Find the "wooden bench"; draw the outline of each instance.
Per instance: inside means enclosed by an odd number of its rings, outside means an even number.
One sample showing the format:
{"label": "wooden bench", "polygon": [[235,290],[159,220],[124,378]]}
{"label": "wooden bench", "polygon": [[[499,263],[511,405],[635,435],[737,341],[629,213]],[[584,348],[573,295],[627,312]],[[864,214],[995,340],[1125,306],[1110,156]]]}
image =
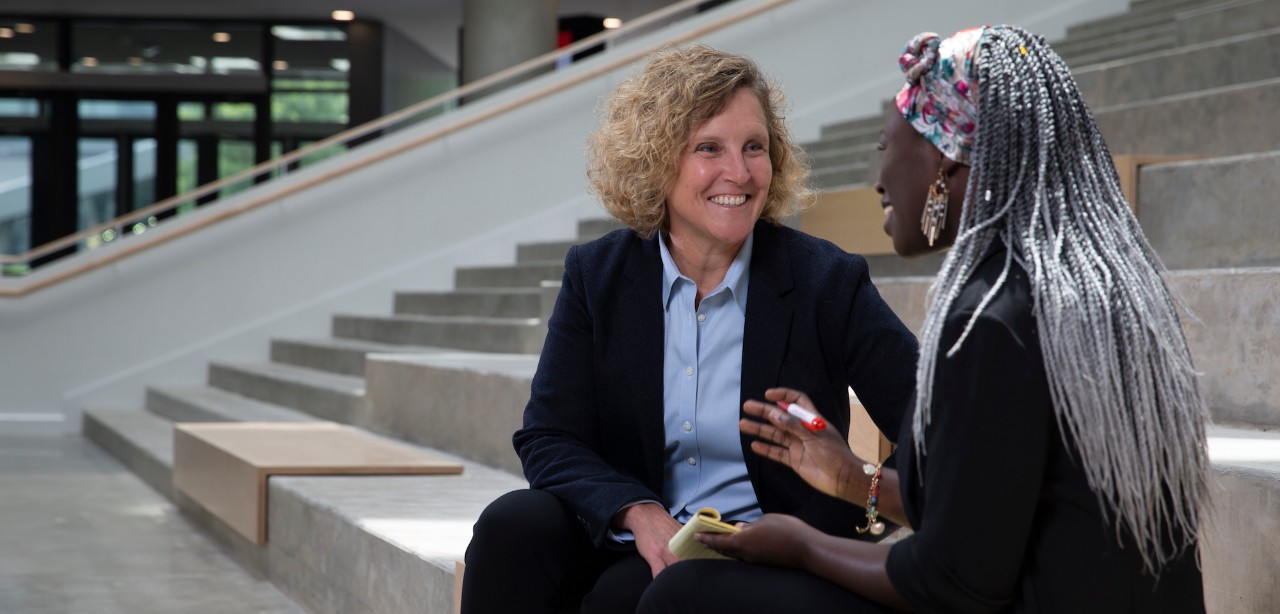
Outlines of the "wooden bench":
{"label": "wooden bench", "polygon": [[461,474],[462,465],[400,442],[370,434],[356,428],[329,422],[274,423],[260,422],[221,423],[179,423],[174,426],[173,486],[249,540],[258,545],[266,543],[267,480],[272,475],[354,475]]}

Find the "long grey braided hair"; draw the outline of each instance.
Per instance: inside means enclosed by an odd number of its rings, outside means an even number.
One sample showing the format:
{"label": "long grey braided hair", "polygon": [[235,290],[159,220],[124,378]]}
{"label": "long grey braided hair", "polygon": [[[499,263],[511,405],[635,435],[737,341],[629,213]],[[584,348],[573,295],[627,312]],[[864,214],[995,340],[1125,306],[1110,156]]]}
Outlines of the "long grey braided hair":
{"label": "long grey braided hair", "polygon": [[970,177],[956,240],[930,293],[930,304],[922,333],[914,427],[918,454],[923,454],[941,333],[947,312],[994,241],[1001,240],[1008,250],[1004,270],[953,347],[944,350],[952,357],[964,342],[971,325],[1005,281],[1014,258],[1028,271],[1045,369],[1060,430],[1073,441],[1089,483],[1120,542],[1127,531],[1136,542],[1147,570],[1156,573],[1198,538],[1207,486],[1204,424],[1207,414],[1174,300],[1161,275],[1164,267],[1146,240],[1121,191],[1111,155],[1065,63],[1039,37],[1013,26],[988,27],[981,37],[977,50],[978,118]]}

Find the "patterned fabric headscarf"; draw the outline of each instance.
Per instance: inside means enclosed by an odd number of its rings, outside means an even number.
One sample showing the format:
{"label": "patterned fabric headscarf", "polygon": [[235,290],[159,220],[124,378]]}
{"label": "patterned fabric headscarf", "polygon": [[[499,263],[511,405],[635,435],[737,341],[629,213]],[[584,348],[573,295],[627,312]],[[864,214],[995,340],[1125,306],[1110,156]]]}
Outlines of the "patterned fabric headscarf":
{"label": "patterned fabric headscarf", "polygon": [[950,159],[969,165],[977,127],[977,78],[974,61],[979,41],[987,28],[979,27],[960,31],[945,40],[931,32],[919,34],[909,41],[899,59],[899,64],[908,81],[896,96],[896,108],[911,125]]}

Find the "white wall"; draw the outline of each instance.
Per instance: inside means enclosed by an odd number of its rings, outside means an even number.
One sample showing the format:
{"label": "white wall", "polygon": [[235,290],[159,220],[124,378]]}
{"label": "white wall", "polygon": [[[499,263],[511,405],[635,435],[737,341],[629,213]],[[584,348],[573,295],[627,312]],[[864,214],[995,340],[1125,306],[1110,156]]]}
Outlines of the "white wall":
{"label": "white wall", "polygon": [[[603,215],[585,191],[583,148],[599,102],[628,70],[601,77],[487,122],[64,283],[20,299],[0,299],[0,430],[39,419],[76,430],[83,406],[141,406],[145,384],[203,383],[208,360],[265,360],[270,337],[327,336],[333,313],[388,313],[396,289],[449,289],[456,265],[512,262],[515,242],[572,238],[577,218]],[[903,42],[923,26],[948,32],[978,21],[1021,23],[1052,36],[1064,27],[1063,19],[1102,15],[1123,8],[1124,0],[1063,0],[1049,13],[1010,0],[914,5],[910,15],[881,0],[797,0],[786,7],[705,37],[702,42],[749,54],[783,81],[793,105],[791,119],[802,140],[816,137],[819,125],[876,112],[897,83],[895,60]],[[575,74],[610,58],[604,54],[458,111],[443,121],[455,121],[520,93]],[[740,0],[663,30],[622,44],[614,51],[642,48],[758,1]],[[364,156],[439,125],[432,120],[280,181],[298,181],[335,164]],[[252,191],[172,223],[187,224],[254,195]],[[76,258],[98,258],[125,245],[124,241]],[[52,274],[67,261],[36,274]]]}

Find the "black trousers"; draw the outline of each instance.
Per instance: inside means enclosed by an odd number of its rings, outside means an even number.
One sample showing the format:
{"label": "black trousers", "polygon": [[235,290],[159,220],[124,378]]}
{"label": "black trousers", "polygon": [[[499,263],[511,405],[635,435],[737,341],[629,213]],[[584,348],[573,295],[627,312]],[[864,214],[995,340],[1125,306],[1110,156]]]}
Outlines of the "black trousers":
{"label": "black trousers", "polygon": [[466,565],[462,591],[462,614],[546,613],[579,612],[586,614],[634,613],[642,593],[653,579],[649,566],[632,547],[621,545],[616,549],[594,547],[573,512],[554,496],[544,491],[530,489],[510,492],[491,503],[477,521],[465,560]]}
{"label": "black trousers", "polygon": [[866,599],[839,586],[802,571],[752,564],[740,561],[708,560],[690,560],[672,565],[659,574],[644,593],[637,609],[637,614],[707,614],[722,613],[745,614],[782,614],[792,612],[858,614],[885,614],[897,611]]}

